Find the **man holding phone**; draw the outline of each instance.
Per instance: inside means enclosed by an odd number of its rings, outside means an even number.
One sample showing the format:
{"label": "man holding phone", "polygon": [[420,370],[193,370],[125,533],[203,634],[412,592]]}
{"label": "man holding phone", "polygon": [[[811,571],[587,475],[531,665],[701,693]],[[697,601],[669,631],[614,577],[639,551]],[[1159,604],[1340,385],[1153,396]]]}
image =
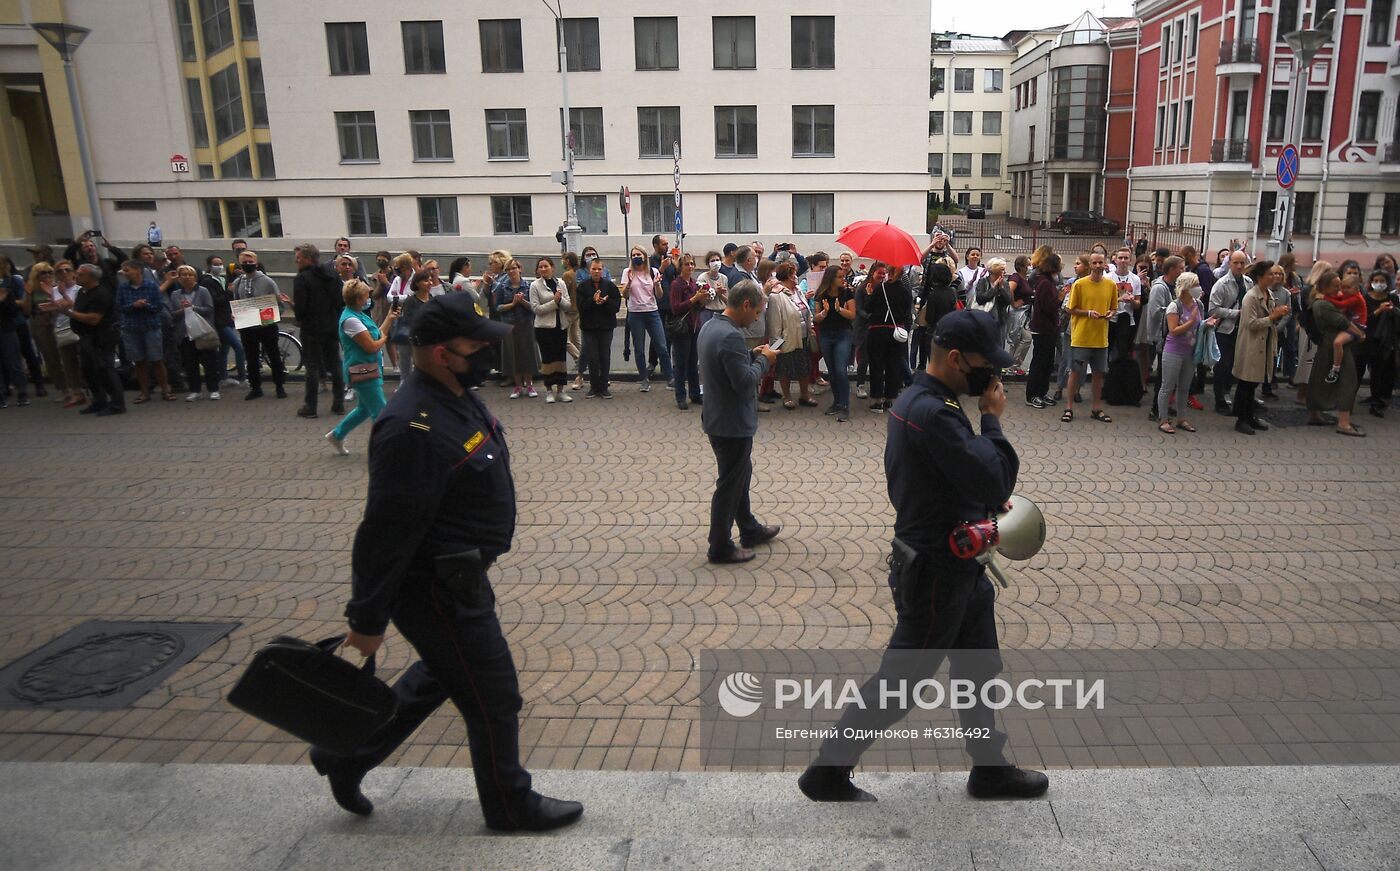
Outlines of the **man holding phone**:
{"label": "man holding phone", "polygon": [[[718,475],[711,506],[708,558],[712,564],[745,563],[755,558],[754,547],[774,539],[781,526],[760,524],[751,511],[749,490],[752,478],[752,446],[757,427],[757,385],[778,355],[777,346],[761,345],[750,351],[741,330],[759,320],[764,306],[763,292],[756,282],[742,279],[729,290],[725,309],[702,326],[697,339],[700,376],[705,388],[701,422],[717,459]],[[736,521],[740,530],[740,546],[735,547],[730,532]]]}

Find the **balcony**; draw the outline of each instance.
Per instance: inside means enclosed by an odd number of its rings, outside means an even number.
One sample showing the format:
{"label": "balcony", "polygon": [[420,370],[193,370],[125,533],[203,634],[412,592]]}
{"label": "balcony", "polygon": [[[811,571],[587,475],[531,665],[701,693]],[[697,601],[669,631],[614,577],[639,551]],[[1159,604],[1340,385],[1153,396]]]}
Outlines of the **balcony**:
{"label": "balcony", "polygon": [[1210,161],[1213,165],[1212,170],[1218,172],[1248,172],[1252,170],[1251,154],[1253,143],[1247,139],[1217,139],[1212,141]]}
{"label": "balcony", "polygon": [[1258,76],[1262,70],[1260,59],[1259,43],[1255,38],[1222,41],[1216,72],[1218,76]]}

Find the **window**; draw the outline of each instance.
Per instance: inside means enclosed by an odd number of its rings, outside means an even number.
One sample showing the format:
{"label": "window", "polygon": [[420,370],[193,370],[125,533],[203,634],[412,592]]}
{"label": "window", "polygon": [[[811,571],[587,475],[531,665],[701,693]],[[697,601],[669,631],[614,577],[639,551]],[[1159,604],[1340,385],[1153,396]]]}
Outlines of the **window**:
{"label": "window", "polygon": [[262,222],[257,199],[231,199],[224,201],[224,206],[228,216],[228,224],[234,237],[240,237],[245,238],[262,236]]}
{"label": "window", "polygon": [[344,200],[347,217],[348,233],[352,236],[387,236],[387,231],[384,210],[384,200],[380,198],[348,198]]}
{"label": "window", "polygon": [[205,56],[209,57],[232,45],[234,40],[229,0],[199,0],[199,10],[204,43]]}
{"label": "window", "polygon": [[1311,23],[1314,27],[1329,11],[1334,11],[1336,4],[1335,0],[1314,0]]}
{"label": "window", "polygon": [[1371,0],[1367,44],[1374,46],[1390,46],[1394,25],[1394,15],[1393,0]]}
{"label": "window", "polygon": [[944,111],[929,111],[929,136],[944,135]]}
{"label": "window", "polygon": [[1275,7],[1275,16],[1277,24],[1276,31],[1276,40],[1282,43],[1284,35],[1298,29],[1299,13],[1301,4],[1300,0],[1276,0]]}
{"label": "window", "polygon": [[953,135],[970,135],[972,132],[973,120],[973,112],[969,111],[953,111]]}
{"label": "window", "polygon": [[965,209],[970,205],[970,194],[966,192],[962,192],[957,194],[956,200],[959,206]]}
{"label": "window", "polygon": [[1198,52],[1200,21],[1200,14],[1197,12],[1191,14],[1188,20],[1187,34],[1189,39],[1189,45],[1188,58],[1197,58]]}
{"label": "window", "polygon": [[716,16],[712,20],[713,42],[713,64],[715,69],[756,69],[755,19],[751,17]]}
{"label": "window", "polygon": [[199,163],[197,166],[197,172],[199,180],[213,180],[215,176],[213,165],[209,163]]}
{"label": "window", "polygon": [[492,196],[491,201],[493,224],[493,232],[498,235],[527,235],[532,233],[532,219],[531,200],[529,196]]}
{"label": "window", "polygon": [[237,6],[241,38],[245,40],[258,40],[257,24],[254,4],[254,0],[237,0]]}
{"label": "window", "polygon": [[982,193],[980,196],[980,204],[984,210],[990,211],[993,206],[994,195],[991,193]]}
{"label": "window", "polygon": [[258,165],[258,177],[266,179],[276,178],[275,161],[272,145],[268,143],[256,143],[255,149]]}
{"label": "window", "polygon": [[212,75],[209,79],[217,140],[222,142],[243,131],[247,125],[241,99],[241,93],[237,66],[229,66]]}
{"label": "window", "polygon": [[479,20],[479,28],[483,73],[507,73],[523,71],[523,57],[520,21],[516,19]]}
{"label": "window", "polygon": [[1322,136],[1322,129],[1326,95],[1325,91],[1309,91],[1306,95],[1303,120],[1303,139],[1309,141],[1320,141]]}
{"label": "window", "polygon": [[793,216],[792,227],[795,234],[828,234],[834,232],[834,194],[827,193],[817,194],[794,194],[792,198]]}
{"label": "window", "polygon": [[379,158],[375,113],[371,111],[365,112],[339,112],[335,114],[342,163],[367,162],[378,162]]}
{"label": "window", "polygon": [[157,203],[153,200],[118,200],[114,202],[114,207],[116,211],[157,211]]}
{"label": "window", "polygon": [[1152,191],[1152,222],[1155,224],[1160,224],[1159,218],[1161,202],[1161,191]]}
{"label": "window", "polygon": [[406,74],[440,74],[446,72],[442,21],[403,21],[401,27]]}
{"label": "window", "polygon": [[1182,60],[1185,46],[1185,38],[1184,29],[1185,25],[1184,20],[1178,20],[1175,26],[1175,61],[1178,62]]}
{"label": "window", "polygon": [[1315,192],[1309,191],[1300,191],[1295,193],[1293,224],[1293,234],[1301,236],[1312,236],[1313,216],[1316,196]]}
{"label": "window", "polygon": [[1001,173],[1001,157],[1000,153],[983,153],[981,157],[981,175],[985,177],[1000,177]]}
{"label": "window", "polygon": [[1158,106],[1156,116],[1156,120],[1154,138],[1155,147],[1159,148],[1163,147],[1166,127],[1166,110],[1165,106]]}
{"label": "window", "polygon": [[[601,57],[598,22],[598,18],[564,18],[563,23],[564,43],[567,50],[568,72],[588,71],[599,71],[601,67]],[[556,47],[559,33],[556,26]]]}
{"label": "window", "polygon": [[1032,124],[1029,128],[1028,146],[1027,161],[1033,161],[1035,157],[1036,126]]}
{"label": "window", "polygon": [[1030,96],[1029,105],[1036,105],[1038,98],[1038,77],[1030,79]]}
{"label": "window", "polygon": [[1233,140],[1244,140],[1247,136],[1250,98],[1250,91],[1237,90],[1231,92],[1228,128],[1228,137]]}
{"label": "window", "polygon": [[418,110],[410,111],[410,123],[415,161],[449,161],[453,159],[450,117],[449,110]]}
{"label": "window", "polygon": [[253,178],[251,158],[249,151],[245,148],[220,163],[220,177],[227,179],[249,179]]}
{"label": "window", "polygon": [[1089,160],[1101,160],[1103,156],[1106,126],[1107,70],[1106,65],[1075,65],[1054,69],[1050,141],[1052,159]]}
{"label": "window", "polygon": [[756,106],[721,106],[715,108],[716,157],[757,157],[757,123]]}
{"label": "window", "polygon": [[639,158],[671,158],[673,153],[673,144],[681,142],[680,119],[680,107],[638,107],[638,118]]}
{"label": "window", "polygon": [[250,101],[252,110],[253,126],[257,128],[265,128],[269,127],[264,83],[261,66],[261,57],[245,59]]}
{"label": "window", "polygon": [[1364,236],[1369,194],[1365,192],[1353,192],[1348,194],[1344,233],[1348,236]]}
{"label": "window", "polygon": [[967,68],[969,69],[954,69],[954,92],[972,92],[974,87],[975,69]]}
{"label": "window", "polygon": [[1184,108],[1182,118],[1182,130],[1180,144],[1183,146],[1189,146],[1191,139],[1193,121],[1194,99],[1187,99],[1184,104]]}
{"label": "window", "polygon": [[200,80],[195,78],[185,80],[195,147],[206,147],[210,144],[207,119],[204,108],[202,86]]}
{"label": "window", "polygon": [[758,194],[718,194],[717,199],[717,232],[721,234],[749,234],[758,232],[758,221],[757,216]]}
{"label": "window", "polygon": [[364,22],[351,22],[347,23],[326,23],[326,28],[331,75],[368,75],[370,71],[366,26]]}
{"label": "window", "polygon": [[642,219],[642,233],[669,233],[674,229],[673,216],[673,198],[669,195],[641,195]]}
{"label": "window", "polygon": [[952,170],[951,175],[954,177],[964,177],[971,176],[972,157],[972,153],[954,153],[952,156]]}
{"label": "window", "polygon": [[928,175],[940,177],[943,176],[943,153],[932,153],[928,155]]}
{"label": "window", "polygon": [[518,160],[528,159],[528,143],[526,117],[526,109],[485,109],[487,132],[488,159],[497,160],[513,159]]}
{"label": "window", "polygon": [[793,69],[834,69],[835,16],[791,16],[791,60]]}
{"label": "window", "polygon": [[634,40],[636,69],[640,71],[645,70],[678,70],[678,36],[677,19],[673,17],[634,17]]}
{"label": "window", "polygon": [[810,105],[792,107],[793,126],[793,157],[834,157],[834,105]]}
{"label": "window", "polygon": [[1256,222],[1256,233],[1263,235],[1271,235],[1274,227],[1275,213],[1277,206],[1277,191],[1262,191]]}
{"label": "window", "polygon": [[584,234],[593,235],[605,235],[608,231],[607,219],[608,213],[608,204],[606,195],[575,195],[575,205],[579,222]]}
{"label": "window", "polygon": [[946,89],[945,79],[946,71],[942,68],[931,68],[930,93],[931,98],[942,92]]}
{"label": "window", "polygon": [[1161,42],[1159,52],[1159,68],[1166,69],[1170,63],[1171,53],[1171,43],[1172,33],[1170,27],[1164,25],[1161,29]]}
{"label": "window", "polygon": [[997,111],[989,111],[983,113],[982,124],[982,135],[1001,135],[1002,129],[1002,119],[1001,112]]}
{"label": "window", "polygon": [[[574,137],[574,155],[576,159],[600,159],[604,157],[603,113],[601,107],[587,108],[570,108],[570,131]],[[561,130],[562,128],[562,108],[561,110]]]}
{"label": "window", "polygon": [[193,23],[188,0],[174,0],[174,4],[177,27],[177,36],[182,61],[197,61],[197,50]]}
{"label": "window", "polygon": [[425,236],[438,235],[458,235],[458,210],[456,197],[418,197],[418,206],[421,234]]}
{"label": "window", "polygon": [[995,93],[999,93],[1003,91],[1003,85],[1004,71],[1000,69],[986,69],[984,72],[984,92]]}
{"label": "window", "polygon": [[1177,143],[1178,135],[1179,109],[1177,105],[1174,104],[1169,107],[1169,131],[1167,139],[1168,146],[1173,146]]}
{"label": "window", "polygon": [[1363,142],[1375,142],[1377,138],[1377,129],[1381,98],[1381,91],[1363,91],[1360,95],[1358,105],[1357,124],[1357,140]]}
{"label": "window", "polygon": [[1270,94],[1270,99],[1267,126],[1267,140],[1273,142],[1283,142],[1287,135],[1289,94],[1287,89],[1273,89]]}
{"label": "window", "polygon": [[1385,193],[1382,212],[1380,235],[1385,236],[1395,236],[1400,235],[1400,193]]}
{"label": "window", "polygon": [[1256,35],[1257,13],[1256,0],[1241,0],[1240,4],[1239,13],[1237,17],[1238,29],[1237,37],[1241,40],[1253,39]]}

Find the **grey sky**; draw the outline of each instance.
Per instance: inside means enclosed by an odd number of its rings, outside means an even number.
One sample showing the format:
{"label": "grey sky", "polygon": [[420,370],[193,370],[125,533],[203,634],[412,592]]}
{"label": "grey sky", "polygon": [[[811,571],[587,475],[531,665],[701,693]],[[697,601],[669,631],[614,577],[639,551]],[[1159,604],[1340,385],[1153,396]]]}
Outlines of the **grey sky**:
{"label": "grey sky", "polygon": [[932,4],[931,31],[954,31],[984,36],[1001,36],[1012,29],[1024,29],[1067,24],[1087,10],[1098,16],[1120,17],[1132,15],[1132,0],[985,0],[971,3],[934,0]]}

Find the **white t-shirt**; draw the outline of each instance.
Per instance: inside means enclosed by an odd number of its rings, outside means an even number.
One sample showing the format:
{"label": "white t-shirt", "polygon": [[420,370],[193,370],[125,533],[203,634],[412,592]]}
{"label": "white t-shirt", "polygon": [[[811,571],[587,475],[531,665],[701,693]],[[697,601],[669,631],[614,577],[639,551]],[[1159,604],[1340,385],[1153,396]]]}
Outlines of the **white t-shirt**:
{"label": "white t-shirt", "polygon": [[[1122,296],[1125,292],[1130,291],[1136,299],[1141,296],[1141,279],[1135,272],[1130,272],[1125,276],[1118,273],[1116,269],[1105,273],[1105,276],[1116,283],[1118,287],[1118,296]],[[1132,302],[1119,302],[1118,313],[1128,313],[1128,323],[1135,323],[1132,311]]]}
{"label": "white t-shirt", "polygon": [[717,273],[712,279],[708,271],[696,275],[695,280],[698,288],[709,292],[713,291],[712,297],[704,306],[706,310],[715,311],[722,311],[725,307],[725,301],[719,298],[719,291],[728,291],[728,278],[722,273]]}
{"label": "white t-shirt", "polygon": [[356,335],[367,332],[368,329],[361,319],[357,317],[347,317],[342,322],[342,332],[349,338],[353,340]]}

